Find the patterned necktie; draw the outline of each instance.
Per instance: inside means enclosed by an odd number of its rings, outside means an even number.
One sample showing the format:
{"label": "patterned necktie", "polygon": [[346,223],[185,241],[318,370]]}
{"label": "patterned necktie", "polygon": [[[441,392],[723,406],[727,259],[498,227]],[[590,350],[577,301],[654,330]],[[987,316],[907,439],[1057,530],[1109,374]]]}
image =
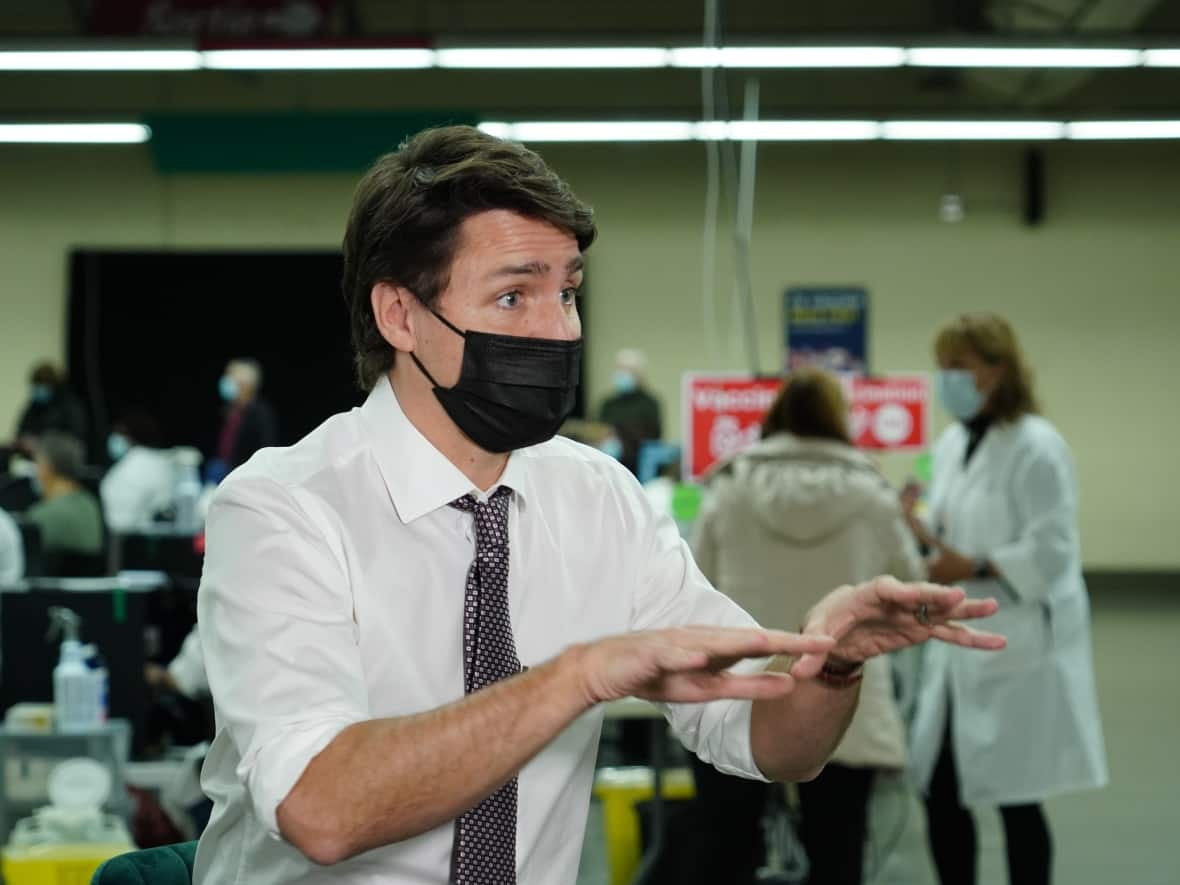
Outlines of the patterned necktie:
{"label": "patterned necktie", "polygon": [[[469,494],[451,503],[453,507],[473,514],[476,538],[476,556],[467,576],[463,623],[463,636],[465,692],[469,694],[521,672],[511,628],[508,597],[509,550],[508,518],[511,489],[501,486],[483,503]],[[451,885],[516,885],[516,862],[517,781],[515,777],[455,821],[450,880]]]}

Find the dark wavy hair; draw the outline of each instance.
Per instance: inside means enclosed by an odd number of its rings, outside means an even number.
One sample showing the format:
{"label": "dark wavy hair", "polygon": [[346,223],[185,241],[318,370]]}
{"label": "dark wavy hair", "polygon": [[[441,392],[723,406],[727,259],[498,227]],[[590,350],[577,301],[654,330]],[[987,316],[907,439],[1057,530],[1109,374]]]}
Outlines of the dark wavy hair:
{"label": "dark wavy hair", "polygon": [[357,381],[367,391],[394,365],[395,349],[380,335],[371,306],[371,289],[380,281],[410,289],[424,304],[431,305],[446,288],[462,222],[470,216],[486,210],[507,209],[569,231],[584,252],[597,236],[592,212],[534,151],[464,125],[428,129],[409,138],[399,149],[378,159],[357,186],[343,244],[344,262],[342,289],[349,311]]}

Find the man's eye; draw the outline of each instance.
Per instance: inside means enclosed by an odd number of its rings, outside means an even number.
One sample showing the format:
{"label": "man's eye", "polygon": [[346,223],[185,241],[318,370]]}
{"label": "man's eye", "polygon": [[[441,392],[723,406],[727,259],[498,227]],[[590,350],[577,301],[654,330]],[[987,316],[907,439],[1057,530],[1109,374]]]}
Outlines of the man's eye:
{"label": "man's eye", "polygon": [[561,291],[561,297],[563,304],[570,305],[575,302],[580,293],[579,289],[576,287],[567,287]]}
{"label": "man's eye", "polygon": [[510,308],[514,308],[518,304],[520,296],[520,292],[510,292],[502,295],[498,298],[497,302],[501,307]]}

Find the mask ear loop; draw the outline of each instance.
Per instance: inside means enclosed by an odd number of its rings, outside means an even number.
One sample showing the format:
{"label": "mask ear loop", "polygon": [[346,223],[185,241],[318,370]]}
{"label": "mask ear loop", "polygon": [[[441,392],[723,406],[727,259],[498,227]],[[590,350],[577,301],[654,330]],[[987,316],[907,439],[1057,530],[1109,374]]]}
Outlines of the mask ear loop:
{"label": "mask ear loop", "polygon": [[[423,303],[427,310],[447,327],[462,338],[466,339],[466,333],[456,327],[442,315],[429,306]],[[418,358],[415,352],[410,351],[409,355],[413,362],[436,389],[443,389],[433,377]]]}
{"label": "mask ear loop", "polygon": [[436,389],[441,389],[440,386],[418,358],[414,352],[409,352],[409,356],[415,364],[433,386]]}

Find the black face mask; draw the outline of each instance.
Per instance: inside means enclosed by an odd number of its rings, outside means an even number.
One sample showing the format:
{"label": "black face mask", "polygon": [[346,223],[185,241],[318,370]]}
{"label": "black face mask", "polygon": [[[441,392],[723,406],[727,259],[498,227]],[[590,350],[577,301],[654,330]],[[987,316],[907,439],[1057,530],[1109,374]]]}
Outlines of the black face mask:
{"label": "black face mask", "polygon": [[574,408],[583,344],[581,339],[566,341],[494,334],[475,331],[461,331],[439,314],[430,311],[450,329],[465,339],[462,367],[459,381],[451,388],[440,387],[413,352],[408,354],[434,387],[434,393],[449,416],[468,437],[487,452],[502,453],[550,440]]}

